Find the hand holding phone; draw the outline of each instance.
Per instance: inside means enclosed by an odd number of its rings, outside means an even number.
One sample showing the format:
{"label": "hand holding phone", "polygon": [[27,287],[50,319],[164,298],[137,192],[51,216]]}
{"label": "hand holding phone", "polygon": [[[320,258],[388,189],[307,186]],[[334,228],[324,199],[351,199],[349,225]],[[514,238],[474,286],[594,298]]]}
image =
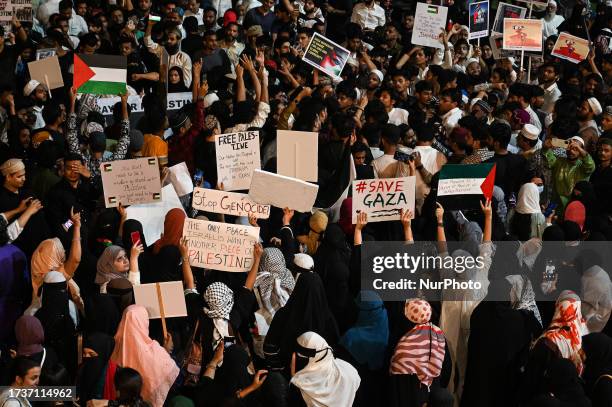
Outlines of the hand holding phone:
{"label": "hand holding phone", "polygon": [[137,231],[133,232],[131,232],[131,238],[132,244],[133,246],[137,246],[141,244],[140,233]]}

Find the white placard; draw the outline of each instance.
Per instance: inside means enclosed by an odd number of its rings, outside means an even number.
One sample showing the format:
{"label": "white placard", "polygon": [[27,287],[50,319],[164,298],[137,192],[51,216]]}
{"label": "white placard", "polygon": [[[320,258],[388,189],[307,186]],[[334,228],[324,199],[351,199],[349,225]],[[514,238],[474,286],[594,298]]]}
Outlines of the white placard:
{"label": "white placard", "polygon": [[248,216],[250,213],[259,219],[267,219],[270,214],[270,205],[259,204],[250,199],[249,195],[245,194],[195,187],[192,199],[192,205],[194,209],[210,212],[238,216]]}
{"label": "white placard", "polygon": [[367,222],[376,222],[396,220],[400,220],[400,209],[412,211],[414,217],[415,209],[416,177],[411,175],[411,177],[358,180],[353,181],[352,188],[352,207],[353,211],[352,216],[352,223],[356,224],[357,213],[364,212],[368,214]]}
{"label": "white placard", "polygon": [[162,197],[160,202],[147,204],[133,205],[126,208],[127,214],[127,219],[131,219],[138,220],[142,225],[145,239],[148,245],[151,245],[160,238],[164,228],[164,222],[166,214],[173,208],[179,208],[184,210],[178,196],[172,184],[163,187],[161,193]]}
{"label": "white placard", "polygon": [[259,228],[256,227],[200,220],[187,218],[184,223],[183,236],[188,239],[189,261],[192,266],[231,272],[242,272],[249,271],[253,263],[253,247],[259,240]]}
{"label": "white placard", "polygon": [[194,187],[192,179],[188,169],[185,162],[183,162],[168,168],[168,175],[165,181],[165,185],[171,183],[174,187],[176,192],[179,197],[189,194],[193,191]]}
{"label": "white placard", "polygon": [[104,195],[104,200],[106,208],[117,207],[120,203],[124,206],[136,204],[156,202],[161,200],[161,184],[158,163],[156,157],[146,157],[137,159],[110,161],[100,163],[100,169]]}
{"label": "white placard", "polygon": [[223,189],[227,191],[244,190],[249,188],[253,171],[261,167],[260,159],[259,136],[257,131],[247,131],[243,132],[215,135],[216,159],[218,183],[223,183]]}
{"label": "white placard", "polygon": [[422,3],[417,3],[413,29],[411,40],[412,44],[437,48],[443,48],[444,46],[439,38],[442,31],[445,29],[448,10],[448,7]]}
{"label": "white placard", "polygon": [[187,316],[187,312],[182,281],[165,282],[137,285],[133,286],[135,304],[144,306],[147,309],[150,319],[156,319],[161,317],[157,287],[158,283],[160,287],[161,297],[165,318],[180,317]]}
{"label": "white placard", "polygon": [[283,175],[307,181],[314,182],[318,182],[318,133],[314,132],[307,132],[278,130],[276,139],[277,147],[277,173]]}
{"label": "white placard", "polygon": [[316,200],[319,186],[301,180],[260,170],[254,170],[252,180],[249,191],[249,197],[254,201],[263,204],[269,204],[276,207],[282,208],[286,207],[301,212],[310,212]]}

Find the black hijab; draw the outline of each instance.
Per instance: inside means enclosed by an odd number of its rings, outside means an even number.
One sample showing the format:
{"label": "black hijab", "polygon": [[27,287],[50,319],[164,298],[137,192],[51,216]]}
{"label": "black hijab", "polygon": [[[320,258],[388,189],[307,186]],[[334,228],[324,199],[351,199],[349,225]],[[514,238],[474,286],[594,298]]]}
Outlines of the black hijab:
{"label": "black hijab", "polygon": [[134,303],[134,297],[132,284],[129,280],[124,278],[118,279],[112,279],[107,285],[106,289],[108,294],[113,301],[117,307],[120,313],[123,314],[123,310]]}
{"label": "black hijab", "polygon": [[85,304],[85,308],[87,319],[87,332],[100,332],[111,336],[115,335],[121,319],[121,313],[119,312],[119,308],[111,296],[107,294],[97,294],[86,300]]}
{"label": "black hijab", "polygon": [[592,392],[598,379],[603,375],[608,374],[612,374],[612,338],[603,333],[590,333],[582,338],[582,348],[586,355],[585,364],[585,368],[583,374],[583,378],[585,381],[585,387],[588,393]]}
{"label": "black hijab", "polygon": [[109,360],[114,348],[114,340],[112,336],[101,332],[97,332],[85,337],[83,345],[84,348],[90,348],[96,352],[99,356],[93,357],[85,358],[81,366],[79,374],[77,378],[77,386],[79,399],[82,404],[89,400],[99,398],[103,395],[96,393],[96,388],[102,377],[108,364]]}
{"label": "black hijab", "polygon": [[118,233],[120,222],[120,214],[113,208],[106,208],[98,216],[95,223],[94,231],[93,254],[98,258],[106,248],[114,243]]}
{"label": "black hijab", "polygon": [[70,298],[67,287],[67,281],[53,283],[43,283],[42,288],[42,307],[36,312],[35,316],[41,321],[45,334],[45,342],[53,346],[54,342],[60,340],[71,333],[75,331],[74,323],[70,315],[70,309],[69,304]]}
{"label": "black hijab", "polygon": [[545,379],[547,383],[549,391],[561,402],[561,407],[591,407],[591,402],[586,396],[575,366],[569,359],[561,358],[556,358],[551,361],[545,373]]}
{"label": "black hijab", "polygon": [[142,224],[137,220],[129,219],[124,222],[122,232],[122,245],[127,252],[131,251],[132,245],[131,235],[134,231],[139,233],[140,241],[143,246],[143,248],[147,248],[145,237]]}
{"label": "black hijab", "polygon": [[147,278],[147,282],[159,282],[176,281],[182,279],[182,257],[179,248],[173,245],[168,245],[161,248],[159,252],[155,257],[155,266],[146,271]]}

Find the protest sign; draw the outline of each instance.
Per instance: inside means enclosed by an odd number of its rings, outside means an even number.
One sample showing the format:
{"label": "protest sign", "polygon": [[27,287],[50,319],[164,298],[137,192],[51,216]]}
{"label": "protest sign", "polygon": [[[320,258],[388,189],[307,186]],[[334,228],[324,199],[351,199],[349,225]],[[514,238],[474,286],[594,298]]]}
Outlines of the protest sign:
{"label": "protest sign", "polygon": [[315,202],[319,186],[301,180],[260,170],[254,170],[249,192],[249,197],[254,201],[263,204],[269,204],[276,207],[282,208],[286,207],[301,212],[310,212]]}
{"label": "protest sign", "polygon": [[153,202],[161,200],[161,184],[158,165],[156,157],[146,157],[144,158],[125,160],[121,160],[101,163],[100,168],[104,194],[104,200],[106,208],[115,207],[120,203],[124,206],[128,205]]}
{"label": "protest sign", "polygon": [[[183,92],[179,93],[169,93],[166,97],[166,109],[168,114],[179,109],[192,102],[192,92]],[[105,118],[108,124],[113,124],[112,110],[114,105],[120,101],[120,96],[115,97],[101,98],[96,98],[96,103],[100,111]],[[140,118],[144,116],[144,110],[142,106],[142,97],[137,95],[128,97],[128,104],[131,110],[130,121],[136,123]]]}
{"label": "protest sign", "polygon": [[505,18],[524,18],[526,14],[527,10],[526,8],[506,3],[500,2],[498,5],[496,16],[494,21],[493,26],[491,31],[495,33],[502,34],[504,30],[503,22]]}
{"label": "protest sign", "polygon": [[444,165],[440,171],[437,194],[437,201],[443,206],[445,210],[470,209],[478,208],[483,198],[492,198],[496,171],[496,165],[491,163],[483,164],[470,164],[466,165],[450,164]]}
{"label": "protest sign", "polygon": [[346,49],[327,38],[315,32],[303,56],[303,61],[325,73],[335,78],[340,79],[340,75],[351,53]]}
{"label": "protest sign", "polygon": [[54,55],[47,58],[38,60],[36,61],[28,62],[28,69],[30,73],[30,78],[37,81],[42,84],[46,85],[49,90],[63,87],[64,84],[58,57]]}
{"label": "protest sign", "polygon": [[503,49],[525,51],[542,51],[542,30],[543,24],[542,20],[526,19],[505,18],[503,22],[504,29],[503,36]]}
{"label": "protest sign", "polygon": [[[150,319],[156,319],[162,317],[160,302],[162,303],[164,318],[179,317],[187,316],[186,304],[185,299],[183,285],[183,281],[170,281],[166,282],[136,285],[133,286],[134,296],[135,303],[143,306],[147,309]],[[159,292],[156,286],[159,284]],[[157,293],[161,293],[161,298]]]}
{"label": "protest sign", "polygon": [[446,25],[448,7],[422,3],[417,3],[411,40],[412,44],[437,48],[442,48],[444,47],[439,38],[441,33]]}
{"label": "protest sign", "polygon": [[164,183],[164,186],[170,183],[174,186],[175,191],[177,192],[178,196],[182,196],[192,193],[194,188],[193,181],[190,174],[185,162],[180,163],[168,168],[168,175]]}
{"label": "protest sign", "polygon": [[260,168],[260,159],[259,136],[257,131],[247,131],[235,133],[215,135],[216,158],[218,182],[223,184],[224,190],[228,191],[241,190],[245,190],[249,188],[253,171]]}
{"label": "protest sign", "polygon": [[380,222],[400,219],[400,209],[412,211],[414,217],[415,209],[416,176],[411,177],[378,179],[356,180],[352,182],[352,224],[356,223],[358,213],[365,212],[368,216],[368,222]]}
{"label": "protest sign", "polygon": [[32,23],[33,19],[33,15],[32,2],[31,0],[12,0],[12,12],[16,19],[21,22],[27,22]]}
{"label": "protest sign", "polygon": [[309,132],[278,130],[276,139],[277,147],[277,173],[283,175],[307,181],[318,182],[318,132]]}
{"label": "protest sign", "polygon": [[569,34],[565,32],[560,33],[551,53],[551,55],[564,59],[576,64],[585,60],[589,53],[589,41]]}
{"label": "protest sign", "polygon": [[126,208],[127,215],[127,219],[132,219],[137,220],[142,224],[145,241],[150,245],[159,239],[164,228],[164,222],[166,214],[172,209],[177,208],[184,210],[178,196],[172,184],[170,184],[162,188],[161,193],[161,201],[147,204],[132,205]]}
{"label": "protest sign", "polygon": [[253,245],[259,241],[259,228],[255,227],[208,221],[187,218],[184,223],[183,236],[188,239],[187,243],[190,263],[192,266],[231,272],[242,272],[249,271],[253,263]]}
{"label": "protest sign", "polygon": [[12,25],[11,23],[13,14],[12,13],[12,4],[10,0],[0,0],[0,24],[4,29],[4,36],[7,37],[12,31]]}
{"label": "protest sign", "polygon": [[56,50],[52,48],[46,48],[42,49],[38,49],[36,52],[36,60],[40,60],[48,58],[52,56],[56,55]]}
{"label": "protest sign", "polygon": [[489,0],[485,1],[477,2],[469,4],[469,39],[475,39],[489,36],[488,35],[489,21]]}
{"label": "protest sign", "polygon": [[199,210],[236,216],[244,216],[253,215],[259,219],[267,219],[270,214],[270,205],[259,204],[250,199],[247,194],[236,193],[196,187],[192,197],[192,207]]}

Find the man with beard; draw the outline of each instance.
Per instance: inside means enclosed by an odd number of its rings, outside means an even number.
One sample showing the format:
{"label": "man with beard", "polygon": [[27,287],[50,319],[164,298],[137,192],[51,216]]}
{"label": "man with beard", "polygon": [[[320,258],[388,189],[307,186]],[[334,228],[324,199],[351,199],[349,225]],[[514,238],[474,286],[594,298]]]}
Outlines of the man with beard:
{"label": "man with beard", "polygon": [[36,117],[36,121],[32,128],[34,130],[44,127],[45,123],[42,114],[43,107],[47,100],[47,92],[46,87],[42,84],[35,80],[30,80],[24,88],[24,95],[27,99],[29,97],[34,103],[32,110]]}
{"label": "man with beard", "polygon": [[245,44],[238,42],[239,30],[239,25],[235,22],[231,22],[226,25],[225,30],[225,36],[221,43],[221,48],[225,50],[232,64],[232,68],[238,65],[240,55],[245,48]]}
{"label": "man with beard", "polygon": [[544,89],[544,104],[542,108],[543,112],[551,113],[553,110],[555,102],[560,98],[562,93],[557,84],[559,77],[559,69],[558,65],[551,63],[544,63],[539,69],[538,81],[540,86]]}
{"label": "man with beard", "polygon": [[192,16],[196,18],[198,26],[204,25],[203,16],[204,18],[204,10],[200,8],[200,4],[198,0],[189,0],[187,3],[187,9],[185,12],[183,17],[187,17]]}
{"label": "man with beard", "polygon": [[206,33],[207,30],[211,30],[215,31],[220,28],[217,23],[217,10],[212,7],[208,6],[209,7],[204,8],[203,15],[203,29]]}
{"label": "man with beard", "polygon": [[612,210],[612,144],[612,139],[608,138],[602,138],[599,142],[597,155],[598,159],[597,167],[591,176],[590,181],[593,185],[596,195],[600,201],[600,207],[604,209],[608,215]]}
{"label": "man with beard", "polygon": [[[231,71],[230,62],[228,54],[218,47],[217,39],[217,35],[215,31],[209,30],[204,33],[202,44],[203,45],[202,49],[196,52],[194,56],[194,61],[202,60],[202,73],[207,75],[209,82],[214,82],[223,75]],[[214,72],[214,76],[210,74]]]}
{"label": "man with beard", "polygon": [[580,127],[578,134],[584,141],[585,149],[590,153],[594,153],[596,148],[598,137],[599,139],[599,130],[595,118],[602,113],[602,109],[598,100],[593,97],[583,99],[578,108],[577,116]]}
{"label": "man with beard", "polygon": [[384,43],[382,46],[384,47],[388,56],[395,58],[399,56],[402,51],[403,47],[401,41],[401,36],[396,26],[390,23],[388,23],[385,28]]}
{"label": "man with beard", "polygon": [[545,16],[542,18],[543,24],[543,35],[545,39],[550,36],[559,34],[558,33],[557,27],[564,21],[564,17],[556,14],[557,8],[557,3],[553,0],[549,0],[548,3]]}
{"label": "man with beard", "polygon": [[[561,215],[571,196],[575,185],[579,181],[588,179],[595,169],[595,164],[592,158],[584,148],[584,142],[581,137],[575,136],[569,138],[569,143],[566,149],[566,157],[557,157],[553,154],[552,147],[552,130],[550,136],[545,139],[543,147],[544,156],[552,173],[551,181],[553,188],[553,201],[559,204],[558,208],[556,212]],[[554,136],[559,137],[565,136],[561,134],[554,134]]]}
{"label": "man with beard", "polygon": [[312,28],[315,23],[325,23],[325,18],[320,8],[319,8],[314,0],[305,0],[303,3],[301,2],[298,3],[299,7],[299,11],[298,24],[299,27]]}
{"label": "man with beard", "polygon": [[354,6],[351,17],[351,22],[359,24],[364,30],[373,31],[378,27],[385,25],[386,21],[385,13],[384,9],[373,0],[366,0],[362,3],[359,3]]}
{"label": "man with beard", "polygon": [[[192,63],[189,55],[179,50],[181,38],[181,32],[176,28],[166,30],[165,36],[166,36],[164,47],[169,56],[169,69],[175,66],[183,70],[185,86],[190,87],[192,79]],[[162,48],[152,40],[151,36],[152,28],[156,23],[155,21],[149,20],[147,26],[145,34],[144,42],[149,51],[161,59],[162,53]]]}
{"label": "man with beard", "polygon": [[143,61],[132,38],[127,37],[123,37],[120,42],[120,54],[127,57],[127,69],[128,73],[127,78],[127,82],[129,86],[133,87],[135,91],[139,94],[144,91],[147,94],[151,92],[153,84],[159,80],[159,76],[158,69],[149,71]]}

